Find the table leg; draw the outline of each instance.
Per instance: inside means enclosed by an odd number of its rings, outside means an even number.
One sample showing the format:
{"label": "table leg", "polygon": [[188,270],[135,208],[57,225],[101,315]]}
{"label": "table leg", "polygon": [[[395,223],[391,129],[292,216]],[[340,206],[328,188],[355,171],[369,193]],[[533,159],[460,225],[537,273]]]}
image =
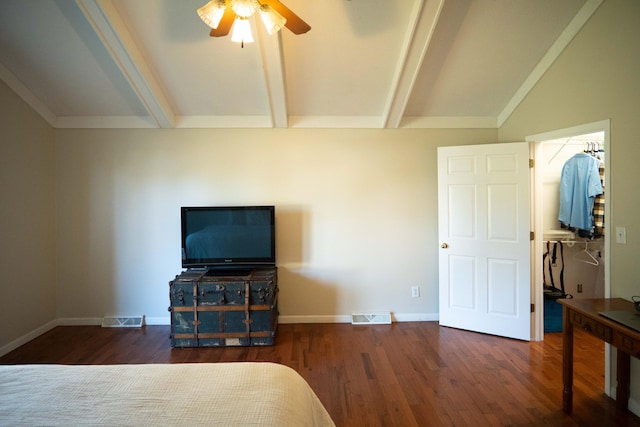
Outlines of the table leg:
{"label": "table leg", "polygon": [[616,405],[618,409],[627,410],[630,393],[630,358],[629,354],[617,349],[617,377],[616,400]]}
{"label": "table leg", "polygon": [[570,321],[570,310],[565,306],[563,306],[563,408],[564,412],[568,414],[572,412],[572,399],[573,395],[572,391],[573,379],[573,325]]}

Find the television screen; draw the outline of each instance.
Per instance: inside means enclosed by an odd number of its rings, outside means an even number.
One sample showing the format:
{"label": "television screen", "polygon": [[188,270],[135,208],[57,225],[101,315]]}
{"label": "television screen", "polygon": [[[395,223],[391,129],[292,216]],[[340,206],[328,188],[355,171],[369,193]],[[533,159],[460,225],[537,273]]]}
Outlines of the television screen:
{"label": "television screen", "polygon": [[234,268],[252,268],[270,266],[275,266],[275,206],[239,206],[237,207],[181,207],[182,268],[207,268],[211,269]]}

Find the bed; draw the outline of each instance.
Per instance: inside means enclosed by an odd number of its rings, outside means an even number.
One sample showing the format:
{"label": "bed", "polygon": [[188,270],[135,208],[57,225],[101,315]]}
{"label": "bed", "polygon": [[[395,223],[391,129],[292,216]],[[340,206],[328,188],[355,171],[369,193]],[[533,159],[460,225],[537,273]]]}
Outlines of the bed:
{"label": "bed", "polygon": [[293,369],[279,364],[263,362],[239,362],[235,363],[203,363],[124,365],[0,365],[0,425],[22,426],[54,425],[129,426],[187,425],[232,426],[335,426],[328,413],[306,381]]}

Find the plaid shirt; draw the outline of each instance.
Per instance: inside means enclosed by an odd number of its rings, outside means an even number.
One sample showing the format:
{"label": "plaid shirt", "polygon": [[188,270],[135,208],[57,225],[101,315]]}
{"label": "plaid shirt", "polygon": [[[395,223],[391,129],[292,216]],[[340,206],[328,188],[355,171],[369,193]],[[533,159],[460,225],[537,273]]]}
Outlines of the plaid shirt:
{"label": "plaid shirt", "polygon": [[596,196],[594,203],[593,215],[594,219],[595,235],[598,236],[604,234],[604,222],[605,210],[604,187],[605,189],[604,178],[605,170],[604,161],[600,161],[599,170],[600,179],[602,184],[603,192],[602,194]]}

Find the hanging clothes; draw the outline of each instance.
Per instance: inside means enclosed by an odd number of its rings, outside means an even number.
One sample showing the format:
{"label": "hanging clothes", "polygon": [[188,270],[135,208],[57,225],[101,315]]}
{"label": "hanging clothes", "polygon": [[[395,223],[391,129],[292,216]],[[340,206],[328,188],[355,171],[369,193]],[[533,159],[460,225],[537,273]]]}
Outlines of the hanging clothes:
{"label": "hanging clothes", "polygon": [[599,170],[601,161],[586,153],[578,153],[569,159],[563,166],[560,181],[560,205],[558,219],[563,226],[585,231],[591,236],[593,232],[594,220],[593,212],[595,197],[603,192]]}
{"label": "hanging clothes", "polygon": [[599,170],[600,180],[603,188],[603,192],[595,197],[593,213],[594,217],[594,237],[599,237],[604,236],[605,212],[605,204],[604,191],[605,187],[604,180],[605,170],[604,161],[600,160]]}

